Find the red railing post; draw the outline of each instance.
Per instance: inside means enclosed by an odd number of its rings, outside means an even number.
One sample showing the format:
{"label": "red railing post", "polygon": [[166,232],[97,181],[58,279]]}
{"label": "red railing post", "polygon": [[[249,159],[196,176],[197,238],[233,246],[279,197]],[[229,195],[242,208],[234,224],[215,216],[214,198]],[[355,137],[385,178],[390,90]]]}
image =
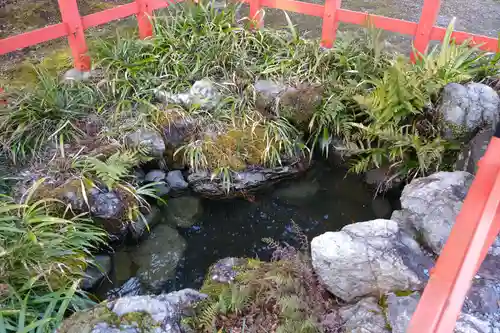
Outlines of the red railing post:
{"label": "red railing post", "polygon": [[90,56],[87,54],[88,50],[85,39],[84,30],[81,17],[78,10],[77,0],[58,0],[61,15],[63,23],[66,25],[68,41],[72,54],[75,68],[81,71],[90,71]]}
{"label": "red railing post", "polygon": [[[424,54],[427,50],[430,40],[432,29],[437,19],[439,13],[441,0],[424,0],[424,4],[422,10],[422,12],[413,43],[415,50],[422,54]],[[415,62],[416,58],[415,52],[412,52],[411,57],[412,62]]]}
{"label": "red railing post", "polygon": [[261,11],[261,7],[260,0],[250,0],[250,6],[249,13],[250,19],[252,19],[255,23],[256,24],[252,24],[252,28],[256,28],[258,29],[262,28],[264,23],[263,18],[262,12]]}
{"label": "red railing post", "polygon": [[153,12],[150,5],[149,0],[135,0],[138,7],[138,11],[136,17],[138,22],[139,34],[141,39],[144,39],[153,35],[153,27],[151,19]]}
{"label": "red railing post", "polygon": [[323,20],[322,27],[322,33],[321,46],[328,48],[332,48],[336,38],[336,34],[338,26],[339,21],[338,20],[337,13],[341,6],[341,0],[325,0]]}

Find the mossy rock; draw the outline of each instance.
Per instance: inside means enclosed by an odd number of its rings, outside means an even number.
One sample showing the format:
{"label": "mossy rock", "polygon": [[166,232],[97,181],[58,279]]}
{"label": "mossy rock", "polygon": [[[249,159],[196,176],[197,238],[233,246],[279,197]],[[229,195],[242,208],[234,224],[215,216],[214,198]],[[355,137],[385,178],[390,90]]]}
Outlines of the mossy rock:
{"label": "mossy rock", "polygon": [[150,314],[143,312],[132,312],[119,316],[108,308],[106,301],[89,310],[77,312],[65,320],[57,332],[58,333],[90,333],[97,327],[115,328],[120,329],[124,326],[136,327],[138,332],[145,333],[152,333],[156,331],[155,329],[159,324],[152,318]]}

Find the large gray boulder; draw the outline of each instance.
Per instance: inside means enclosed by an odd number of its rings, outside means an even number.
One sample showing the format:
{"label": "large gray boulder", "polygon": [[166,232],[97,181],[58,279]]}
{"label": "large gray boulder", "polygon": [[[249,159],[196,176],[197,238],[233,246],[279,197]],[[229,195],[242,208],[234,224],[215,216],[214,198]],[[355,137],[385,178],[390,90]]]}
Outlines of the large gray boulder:
{"label": "large gray boulder", "polygon": [[[193,315],[193,307],[195,303],[203,300],[207,296],[191,289],[184,289],[172,293],[155,296],[131,296],[120,298],[116,300],[101,304],[91,310],[76,313],[67,319],[66,319],[57,332],[62,333],[171,333],[181,333],[185,332],[182,326],[181,319]],[[113,318],[117,320],[109,320]]]}
{"label": "large gray boulder", "polygon": [[455,83],[451,83],[445,86],[442,93],[442,99],[438,111],[444,122],[445,128],[445,137],[449,138],[462,137],[481,128],[489,128],[493,129],[499,120],[500,114],[500,98],[496,92],[490,87],[484,84],[471,82],[465,85]]}
{"label": "large gray boulder", "polygon": [[230,184],[225,184],[220,177],[213,177],[211,173],[207,171],[200,171],[191,173],[187,178],[188,183],[194,192],[206,197],[220,197],[237,196],[249,192],[254,191],[266,185],[272,184],[284,179],[292,178],[305,170],[297,164],[293,165],[288,165],[271,168],[254,168],[239,172],[232,172],[232,179]]}
{"label": "large gray boulder", "polygon": [[257,80],[254,85],[256,96],[256,106],[259,111],[265,115],[271,117],[279,116],[287,118],[291,120],[298,125],[307,125],[314,112],[320,105],[322,101],[323,87],[307,84],[301,84],[293,87],[277,82],[269,80]]}
{"label": "large gray boulder", "polygon": [[330,292],[348,302],[360,297],[371,295],[378,296],[387,292],[401,290],[419,290],[424,287],[428,277],[428,272],[432,265],[432,260],[423,253],[416,241],[401,231],[395,221],[378,219],[372,221],[356,223],[347,226],[338,232],[328,232],[314,238],[311,243],[312,264],[320,280]]}
{"label": "large gray boulder", "polygon": [[137,148],[141,147],[146,149],[152,157],[162,157],[164,153],[166,148],[165,143],[161,135],[156,131],[149,129],[145,128],[141,128],[133,132],[128,134],[125,138],[125,142],[128,146],[132,147]]}
{"label": "large gray boulder", "polygon": [[[406,333],[411,319],[415,311],[420,298],[420,293],[414,293],[406,296],[398,296],[394,294],[389,294],[386,301],[387,309],[387,318],[393,333]],[[456,323],[454,333],[498,333],[499,331],[494,327],[496,324],[496,319],[492,321],[485,320],[471,314],[461,313]]]}
{"label": "large gray boulder", "polygon": [[466,172],[458,171],[454,172],[439,172],[427,177],[414,179],[411,183],[405,186],[400,199],[402,208],[406,215],[406,218],[397,218],[402,228],[411,228],[415,229],[425,243],[424,245],[430,248],[435,254],[439,254],[447,239],[454,224],[473,179],[472,175]]}
{"label": "large gray boulder", "polygon": [[373,297],[369,297],[361,300],[357,303],[353,305],[349,305],[339,308],[339,315],[341,319],[342,327],[343,328],[342,332],[349,333],[392,333],[388,326],[383,309],[379,306],[377,298]]}
{"label": "large gray boulder", "polygon": [[143,284],[152,290],[156,290],[166,281],[173,277],[177,266],[182,257],[187,245],[185,240],[181,236],[174,228],[164,224],[160,224],[153,229],[149,238],[139,244],[137,249],[131,253],[133,263],[138,267],[137,274]]}
{"label": "large gray boulder", "polygon": [[489,129],[478,132],[474,137],[461,151],[455,165],[455,170],[459,170],[466,171],[472,174],[476,174],[479,160],[483,157],[485,153],[489,143],[493,137],[494,131],[493,129]]}

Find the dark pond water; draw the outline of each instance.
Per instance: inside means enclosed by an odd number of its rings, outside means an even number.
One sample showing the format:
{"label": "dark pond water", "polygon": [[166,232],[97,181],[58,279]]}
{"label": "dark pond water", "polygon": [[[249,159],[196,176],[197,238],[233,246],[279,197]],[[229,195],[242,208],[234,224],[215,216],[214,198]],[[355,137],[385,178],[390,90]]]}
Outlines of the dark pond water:
{"label": "dark pond water", "polygon": [[[262,240],[267,237],[279,241],[293,242],[297,238],[292,230],[292,222],[296,223],[310,239],[315,236],[325,232],[338,230],[347,224],[391,215],[391,206],[388,199],[379,197],[375,199],[372,191],[366,187],[359,177],[345,174],[345,170],[331,167],[325,163],[317,163],[308,173],[299,179],[291,180],[257,195],[250,201],[242,199],[224,200],[219,201],[202,199],[203,212],[191,228],[178,228],[180,235],[185,239],[187,247],[175,273],[175,277],[162,284],[161,290],[166,291],[188,287],[200,287],[209,266],[219,259],[226,257],[257,257],[267,260],[270,256],[270,250]],[[140,248],[140,244],[117,251],[115,258],[115,271],[121,271],[119,281],[115,281],[115,287],[134,274],[134,267],[130,268],[130,263],[127,258]],[[129,273],[123,273],[124,267]]]}

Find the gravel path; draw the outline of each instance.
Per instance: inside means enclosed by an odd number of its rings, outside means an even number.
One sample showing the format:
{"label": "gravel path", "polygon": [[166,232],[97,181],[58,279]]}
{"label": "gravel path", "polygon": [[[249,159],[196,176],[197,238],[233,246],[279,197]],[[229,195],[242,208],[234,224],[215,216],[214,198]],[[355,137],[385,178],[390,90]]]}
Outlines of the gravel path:
{"label": "gravel path", "polygon": [[[478,34],[482,34],[493,37],[497,37],[500,32],[500,0],[442,0],[441,8],[437,22],[437,25],[446,27],[453,17],[457,17],[455,29]],[[367,12],[385,16],[403,19],[416,22],[419,20],[423,5],[423,0],[342,0],[342,8],[346,9]],[[318,18],[305,16],[298,14],[291,14],[291,18],[301,31],[312,37],[319,37],[321,33],[321,20]],[[266,25],[276,27],[281,26],[285,26],[286,22],[283,18],[281,11],[266,9]],[[310,0],[307,2],[319,3],[323,3],[322,0]],[[345,25],[341,25],[341,29],[350,29]],[[409,38],[399,39],[402,41],[409,41]]]}

